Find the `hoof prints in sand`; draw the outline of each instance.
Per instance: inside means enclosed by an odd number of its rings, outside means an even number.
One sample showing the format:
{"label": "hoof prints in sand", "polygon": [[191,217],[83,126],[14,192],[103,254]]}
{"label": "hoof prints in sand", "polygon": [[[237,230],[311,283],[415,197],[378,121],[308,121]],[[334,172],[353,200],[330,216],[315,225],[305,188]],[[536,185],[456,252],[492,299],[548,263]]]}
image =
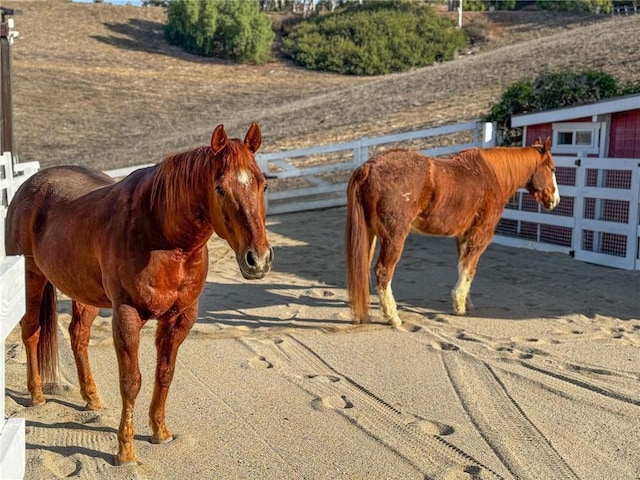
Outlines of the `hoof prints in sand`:
{"label": "hoof prints in sand", "polygon": [[320,410],[328,409],[337,412],[402,458],[423,474],[440,476],[458,472],[469,474],[478,479],[500,479],[505,477],[494,471],[482,462],[451,442],[446,437],[454,433],[454,427],[437,422],[419,418],[403,412],[351,379],[337,371],[305,344],[291,336],[273,341],[242,339],[250,349],[282,372],[284,377],[314,397],[312,408]]}

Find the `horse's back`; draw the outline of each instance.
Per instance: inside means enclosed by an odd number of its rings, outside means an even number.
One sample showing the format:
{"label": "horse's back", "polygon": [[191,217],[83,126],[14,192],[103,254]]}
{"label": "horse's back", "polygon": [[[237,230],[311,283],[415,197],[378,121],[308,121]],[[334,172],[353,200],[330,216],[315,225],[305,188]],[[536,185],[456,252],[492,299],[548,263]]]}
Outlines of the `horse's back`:
{"label": "horse's back", "polygon": [[[496,203],[495,187],[491,181],[493,177],[480,157],[477,149],[466,151],[451,159],[431,158],[413,150],[398,149],[380,153],[361,166],[354,177],[358,179],[361,201],[364,205],[373,230],[405,228],[410,224],[414,231],[432,235],[457,236],[467,231],[476,220],[478,211],[484,205]],[[385,224],[376,226],[379,221]]]}
{"label": "horse's back", "polygon": [[56,166],[40,170],[27,179],[16,194],[16,196],[20,195],[22,190],[27,195],[33,198],[45,195],[51,195],[62,200],[72,200],[96,189],[104,187],[115,183],[115,180],[103,172],[93,169],[81,166]]}
{"label": "horse's back", "polygon": [[26,180],[16,192],[8,208],[5,241],[7,254],[32,254],[33,244],[33,234],[39,232],[44,228],[51,213],[57,211],[64,210],[66,205],[94,190],[110,185],[115,182],[112,178],[102,172],[92,169],[76,166],[57,166],[40,170]]}
{"label": "horse's back", "polygon": [[415,206],[428,171],[427,157],[415,151],[396,149],[379,154],[363,164],[353,173],[354,183],[358,182],[358,188],[361,193],[362,200],[370,208],[392,209],[396,211],[412,210]]}

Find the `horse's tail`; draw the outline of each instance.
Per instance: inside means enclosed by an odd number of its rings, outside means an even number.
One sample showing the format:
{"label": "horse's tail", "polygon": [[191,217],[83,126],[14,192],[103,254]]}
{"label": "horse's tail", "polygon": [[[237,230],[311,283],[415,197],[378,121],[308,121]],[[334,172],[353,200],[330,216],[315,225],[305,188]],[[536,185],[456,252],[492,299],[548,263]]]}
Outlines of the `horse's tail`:
{"label": "horse's tail", "polygon": [[354,323],[369,323],[368,313],[370,293],[369,287],[370,277],[370,259],[371,242],[362,199],[361,185],[368,175],[369,166],[365,164],[354,172],[347,187],[347,213],[345,235],[345,246],[347,278],[347,287],[352,311],[354,318]]}
{"label": "horse's tail", "polygon": [[58,356],[57,333],[57,307],[56,290],[53,283],[47,282],[43,292],[39,315],[39,321],[40,329],[38,345],[38,366],[43,383],[57,383],[57,378]]}

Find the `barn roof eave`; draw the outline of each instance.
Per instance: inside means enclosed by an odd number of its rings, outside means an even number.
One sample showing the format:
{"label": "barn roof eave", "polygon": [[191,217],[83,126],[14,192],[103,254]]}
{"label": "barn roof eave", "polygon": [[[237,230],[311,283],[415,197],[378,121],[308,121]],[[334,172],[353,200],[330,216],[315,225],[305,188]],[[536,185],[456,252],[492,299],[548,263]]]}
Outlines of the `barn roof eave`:
{"label": "barn roof eave", "polygon": [[554,109],[539,112],[516,115],[512,115],[511,122],[512,127],[519,127],[556,122],[560,122],[590,116],[608,114],[636,109],[640,109],[640,94],[634,94],[625,96],[608,99],[588,104]]}

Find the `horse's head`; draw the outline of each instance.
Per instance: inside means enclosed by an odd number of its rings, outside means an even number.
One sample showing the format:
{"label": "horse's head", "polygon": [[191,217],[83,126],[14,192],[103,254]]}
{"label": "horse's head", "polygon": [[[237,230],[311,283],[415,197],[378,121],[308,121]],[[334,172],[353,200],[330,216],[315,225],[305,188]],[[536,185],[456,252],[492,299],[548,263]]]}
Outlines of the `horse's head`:
{"label": "horse's head", "polygon": [[531,196],[547,210],[552,210],[559,204],[560,198],[555,173],[555,166],[550,149],[551,145],[550,139],[548,136],[543,146],[539,138],[532,146],[537,149],[541,156],[534,172],[526,186]]}
{"label": "horse's head", "polygon": [[270,270],[274,255],[267,239],[265,224],[266,212],[264,193],[266,189],[266,180],[256,163],[254,156],[261,143],[261,132],[257,123],[253,122],[248,131],[243,142],[237,139],[229,139],[222,124],[215,128],[211,141],[211,149],[214,155],[214,181],[211,198],[213,227],[215,231],[220,237],[225,239],[234,251],[242,275],[247,279],[258,279],[264,277]]}

